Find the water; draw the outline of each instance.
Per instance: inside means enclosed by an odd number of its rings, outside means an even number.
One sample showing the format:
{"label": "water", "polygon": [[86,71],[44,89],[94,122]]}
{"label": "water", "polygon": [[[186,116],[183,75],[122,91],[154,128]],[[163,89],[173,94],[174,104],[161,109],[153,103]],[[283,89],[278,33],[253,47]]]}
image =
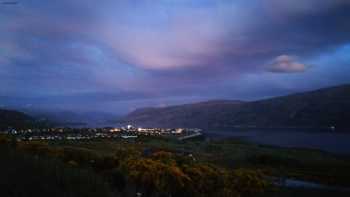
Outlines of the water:
{"label": "water", "polygon": [[300,180],[294,179],[284,179],[269,177],[272,178],[272,182],[277,186],[292,188],[301,188],[316,189],[320,189],[338,191],[344,191],[349,192],[350,190],[350,189],[346,187],[332,186],[321,184],[313,182]]}
{"label": "water", "polygon": [[253,130],[246,130],[242,131],[238,130],[234,131],[209,131],[203,132],[211,138],[239,138],[247,141],[261,144],[278,146],[283,147],[308,148],[312,149],[316,149],[333,153],[350,155],[350,132],[339,132],[325,131],[303,130],[282,130],[284,129],[276,130],[277,129],[271,130],[266,129],[262,130],[255,129]]}

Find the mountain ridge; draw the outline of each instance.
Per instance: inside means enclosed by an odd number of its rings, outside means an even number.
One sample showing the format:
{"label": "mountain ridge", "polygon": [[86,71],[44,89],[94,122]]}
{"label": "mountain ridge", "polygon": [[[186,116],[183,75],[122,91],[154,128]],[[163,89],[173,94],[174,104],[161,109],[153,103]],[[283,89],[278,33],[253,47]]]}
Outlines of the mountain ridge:
{"label": "mountain ridge", "polygon": [[141,110],[136,110],[130,113],[121,120],[121,121],[142,126],[163,127],[195,127],[205,129],[228,129],[238,127],[259,127],[263,128],[282,127],[311,127],[320,128],[329,127],[350,128],[350,124],[346,117],[350,117],[350,84],[343,84],[345,85],[336,86],[282,96],[254,101],[234,101],[226,100],[222,101],[218,100],[158,108],[145,108]]}

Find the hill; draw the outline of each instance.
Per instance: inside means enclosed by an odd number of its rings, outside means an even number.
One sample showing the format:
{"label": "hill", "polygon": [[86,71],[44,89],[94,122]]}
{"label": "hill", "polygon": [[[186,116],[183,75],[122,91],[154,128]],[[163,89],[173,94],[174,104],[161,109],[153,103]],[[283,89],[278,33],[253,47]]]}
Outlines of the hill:
{"label": "hill", "polygon": [[6,129],[10,127],[17,128],[24,128],[33,127],[34,123],[35,125],[35,120],[31,117],[21,112],[10,110],[0,109],[0,129]]}
{"label": "hill", "polygon": [[338,128],[350,128],[350,123],[347,118],[350,117],[350,85],[343,85],[341,86],[326,88],[308,92],[300,93],[268,99],[249,102],[237,101],[212,101],[159,108],[148,108],[136,110],[122,119],[125,122],[141,126],[164,127],[193,127],[205,129],[229,129],[239,127],[253,127],[266,128],[289,127],[304,127],[320,128],[334,126]]}
{"label": "hill", "polygon": [[118,115],[109,113],[105,112],[96,111],[82,112],[78,112],[66,110],[22,110],[26,113],[29,114],[36,119],[40,120],[47,121],[56,126],[84,126],[88,127],[91,126],[93,127],[102,125],[108,125],[109,121],[111,121],[111,117],[114,117]]}

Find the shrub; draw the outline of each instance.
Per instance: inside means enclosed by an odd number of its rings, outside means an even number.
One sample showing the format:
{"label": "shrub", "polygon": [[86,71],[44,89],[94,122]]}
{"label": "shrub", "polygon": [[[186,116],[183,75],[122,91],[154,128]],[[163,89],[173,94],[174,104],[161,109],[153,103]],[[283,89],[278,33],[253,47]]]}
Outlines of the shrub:
{"label": "shrub", "polygon": [[255,170],[241,169],[237,169],[230,173],[228,179],[232,189],[238,192],[242,197],[246,197],[255,196],[262,194],[268,190],[270,186],[269,182],[265,179],[263,174],[259,171]]}
{"label": "shrub", "polygon": [[164,194],[169,194],[175,195],[184,191],[186,186],[190,183],[190,179],[181,169],[174,165],[168,165],[161,162],[150,159],[130,159],[125,163],[124,168],[127,174],[129,180],[136,185],[139,190],[144,192],[149,195],[158,192]]}
{"label": "shrub", "polygon": [[193,191],[194,195],[203,196],[217,196],[219,192],[220,194],[224,188],[224,180],[223,175],[219,169],[217,168],[202,164],[195,164],[197,165],[185,166],[184,167],[184,172],[190,177],[192,184],[191,186]]}

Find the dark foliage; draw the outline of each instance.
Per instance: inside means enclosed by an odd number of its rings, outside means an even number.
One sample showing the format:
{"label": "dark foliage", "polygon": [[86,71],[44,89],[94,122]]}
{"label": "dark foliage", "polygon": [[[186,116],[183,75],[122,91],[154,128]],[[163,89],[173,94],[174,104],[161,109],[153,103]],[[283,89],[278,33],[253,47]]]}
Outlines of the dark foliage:
{"label": "dark foliage", "polygon": [[0,163],[0,196],[3,197],[72,197],[103,197],[112,196],[112,193],[102,178],[96,175],[92,171],[85,169],[80,169],[64,164],[60,161],[54,158],[41,157],[16,151],[13,146],[9,146],[4,139],[0,139],[0,152],[1,156]]}
{"label": "dark foliage", "polygon": [[[189,196],[193,197],[218,196],[246,196],[252,194],[259,195],[268,190],[268,182],[257,172],[250,170],[237,170],[233,171],[199,162],[195,162],[192,157],[174,152],[158,149],[147,155],[142,154],[144,149],[126,145],[115,150],[115,155],[99,154],[89,149],[65,146],[53,146],[40,142],[24,142],[16,143],[4,137],[0,142],[4,148],[3,161],[0,166],[4,172],[1,181],[3,196],[85,196],[107,196],[113,193],[123,196],[135,196],[136,193],[140,193],[144,196],[156,197],[167,196]],[[238,184],[245,186],[244,190],[238,189]]]}

